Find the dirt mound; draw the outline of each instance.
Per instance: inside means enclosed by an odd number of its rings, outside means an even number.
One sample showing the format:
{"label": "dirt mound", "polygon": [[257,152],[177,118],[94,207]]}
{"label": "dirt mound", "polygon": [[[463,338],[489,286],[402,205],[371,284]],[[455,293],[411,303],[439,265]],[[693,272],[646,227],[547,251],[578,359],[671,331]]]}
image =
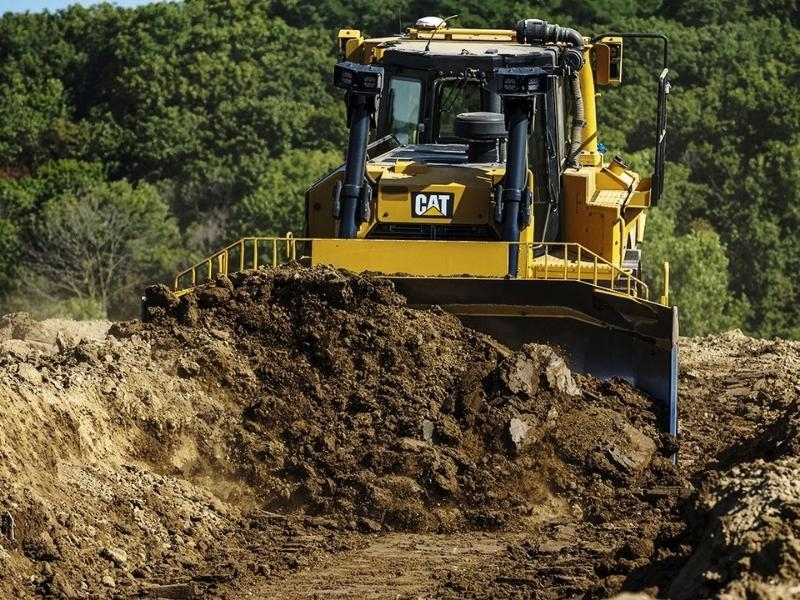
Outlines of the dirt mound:
{"label": "dirt mound", "polygon": [[[302,270],[290,267],[219,277],[215,283],[178,299],[162,288],[150,289],[146,304],[147,326],[135,323],[115,327],[115,335],[139,335],[151,340],[180,339],[183,352],[180,372],[228,389],[242,408],[243,425],[236,434],[231,454],[237,469],[272,510],[292,510],[360,522],[367,529],[446,530],[462,527],[508,527],[520,518],[563,509],[552,493],[579,495],[597,473],[616,484],[633,485],[645,483],[655,463],[665,469],[654,440],[631,424],[619,410],[624,406],[644,401],[630,388],[607,395],[601,385],[585,384],[591,395],[585,395],[562,359],[547,347],[531,345],[516,354],[466,327],[447,313],[411,310],[386,280],[345,274],[329,268]],[[653,413],[637,424],[655,435]]]}
{"label": "dirt mound", "polygon": [[[676,444],[658,431],[659,407],[623,381],[599,381],[572,373],[553,350],[532,344],[515,353],[442,312],[411,310],[386,280],[323,268],[286,267],[222,277],[178,299],[162,286],[147,290],[147,321],[108,324],[37,323],[18,313],[0,321],[0,597],[107,598],[116,597],[305,597],[328,577],[345,581],[352,568],[386,569],[370,576],[391,595],[458,597],[605,597],[626,590],[658,596],[780,596],[797,588],[797,477],[800,375],[800,344],[754,340],[738,334],[682,341],[680,469],[667,460]],[[398,556],[416,575],[408,581],[392,570]],[[315,572],[321,577],[292,584],[292,576]]]}
{"label": "dirt mound", "polygon": [[106,320],[72,321],[61,319],[49,319],[42,321],[34,321],[27,312],[19,312],[0,316],[0,354],[14,353],[19,356],[23,356],[32,351],[51,354],[56,352],[61,348],[74,345],[82,339],[91,340],[100,340],[104,338],[111,324]]}
{"label": "dirt mound", "polygon": [[695,545],[697,549],[675,579],[669,590],[669,597],[707,597],[724,595],[730,597],[788,598],[797,596],[800,570],[800,457],[793,456],[770,462],[761,460],[738,466],[718,477],[718,481],[705,485],[697,499],[696,525],[701,533]]}
{"label": "dirt mound", "polygon": [[800,455],[795,433],[798,426],[798,400],[800,396],[800,343],[781,340],[759,340],[747,337],[737,330],[722,335],[682,340],[681,354],[683,365],[680,382],[681,418],[683,444],[682,459],[683,467],[690,473],[694,470],[706,471],[709,466],[723,469],[760,458],[770,459],[785,455]]}

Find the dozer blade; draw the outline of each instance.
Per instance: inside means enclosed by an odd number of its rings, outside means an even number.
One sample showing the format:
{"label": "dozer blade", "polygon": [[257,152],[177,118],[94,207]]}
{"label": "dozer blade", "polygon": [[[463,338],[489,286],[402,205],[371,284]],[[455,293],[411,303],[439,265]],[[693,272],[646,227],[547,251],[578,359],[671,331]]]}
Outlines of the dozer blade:
{"label": "dozer blade", "polygon": [[665,406],[659,421],[662,429],[677,436],[677,342],[678,332],[677,309],[664,306],[578,281],[548,280],[415,277],[390,277],[399,293],[403,294],[414,308],[436,305],[460,318],[465,325],[488,334],[515,350],[529,342],[548,344],[561,350],[572,370],[602,378],[621,377],[650,395]]}

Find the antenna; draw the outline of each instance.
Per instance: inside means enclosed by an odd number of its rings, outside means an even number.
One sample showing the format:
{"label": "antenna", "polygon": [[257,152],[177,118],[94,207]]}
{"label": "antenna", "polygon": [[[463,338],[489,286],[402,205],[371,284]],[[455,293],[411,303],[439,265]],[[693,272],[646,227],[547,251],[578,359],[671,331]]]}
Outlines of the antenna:
{"label": "antenna", "polygon": [[433,30],[430,37],[427,42],[424,52],[428,52],[430,44],[436,32],[440,29],[446,25],[447,21],[458,17],[459,15],[455,14],[446,18],[441,20],[441,21]]}

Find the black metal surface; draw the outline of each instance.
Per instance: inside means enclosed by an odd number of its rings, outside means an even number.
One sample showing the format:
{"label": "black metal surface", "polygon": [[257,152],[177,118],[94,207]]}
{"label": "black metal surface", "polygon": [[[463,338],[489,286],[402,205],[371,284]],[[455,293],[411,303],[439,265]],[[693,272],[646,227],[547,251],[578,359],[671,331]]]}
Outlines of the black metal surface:
{"label": "black metal surface", "polygon": [[435,224],[431,225],[406,223],[378,223],[367,234],[367,239],[435,240],[498,241],[498,235],[489,225],[465,225]]}
{"label": "black metal surface", "polygon": [[[508,124],[508,142],[506,168],[502,183],[502,240],[518,243],[520,235],[520,204],[524,196],[523,191],[526,186],[527,164],[527,139],[531,102],[530,98],[508,98],[504,100]],[[516,245],[509,245],[508,272],[510,276],[516,277],[518,268],[518,254]]]}
{"label": "black metal surface", "polygon": [[[557,66],[557,47],[539,48],[519,45],[509,42],[498,42],[497,46],[502,46],[503,52],[494,54],[471,54],[467,55],[470,67],[481,71],[489,72],[500,67],[521,64],[546,67]],[[385,50],[381,64],[385,66],[403,67],[409,69],[418,69],[423,71],[459,73],[463,71],[465,63],[465,56],[453,53],[440,53],[435,46],[430,52],[422,53],[416,48],[399,45]],[[483,51],[483,44],[479,51]]]}
{"label": "black metal surface", "polygon": [[467,164],[467,144],[419,144],[397,148],[377,158],[375,162],[384,163],[393,163],[399,160],[406,161],[412,161],[421,164]]}
{"label": "black metal surface", "polygon": [[373,110],[373,99],[362,96],[352,95],[348,97],[348,118],[350,130],[347,151],[344,180],[340,197],[341,207],[338,237],[350,239],[354,238],[358,228],[357,217],[357,207],[364,179],[367,143],[370,125],[371,114]]}
{"label": "black metal surface", "polygon": [[677,341],[672,308],[605,291],[584,282],[561,280],[423,277],[392,277],[397,291],[406,296],[412,305],[469,305],[543,308],[552,307],[567,307],[589,320],[603,322],[607,327],[620,330],[652,342],[671,346]]}

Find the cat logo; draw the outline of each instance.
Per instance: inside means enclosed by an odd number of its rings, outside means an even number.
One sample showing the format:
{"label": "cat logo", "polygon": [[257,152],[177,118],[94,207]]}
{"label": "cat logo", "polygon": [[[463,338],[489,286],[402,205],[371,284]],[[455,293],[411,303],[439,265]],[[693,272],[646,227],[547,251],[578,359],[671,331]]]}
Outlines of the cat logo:
{"label": "cat logo", "polygon": [[454,193],[435,192],[433,193],[423,192],[411,193],[411,207],[412,217],[425,218],[451,218],[453,214],[454,198]]}

